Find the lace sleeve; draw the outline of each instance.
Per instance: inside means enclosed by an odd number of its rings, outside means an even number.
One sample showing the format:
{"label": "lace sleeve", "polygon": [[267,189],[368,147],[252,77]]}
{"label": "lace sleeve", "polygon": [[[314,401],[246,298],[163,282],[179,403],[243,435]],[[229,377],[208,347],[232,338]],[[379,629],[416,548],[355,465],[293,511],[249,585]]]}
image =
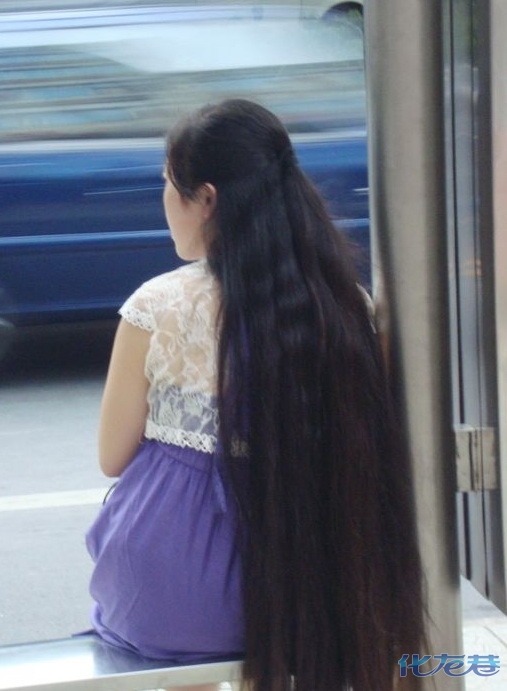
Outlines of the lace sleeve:
{"label": "lace sleeve", "polygon": [[131,295],[122,306],[119,311],[120,316],[131,324],[149,332],[155,331],[155,321],[150,297],[151,293],[150,286],[150,282],[144,284]]}

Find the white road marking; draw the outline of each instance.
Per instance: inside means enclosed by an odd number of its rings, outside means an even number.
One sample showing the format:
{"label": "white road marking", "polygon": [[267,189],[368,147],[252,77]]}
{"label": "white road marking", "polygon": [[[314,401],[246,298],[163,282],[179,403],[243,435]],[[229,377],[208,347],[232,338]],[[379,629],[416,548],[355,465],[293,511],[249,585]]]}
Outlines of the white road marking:
{"label": "white road marking", "polygon": [[107,487],[98,488],[92,489],[23,495],[8,496],[0,497],[0,512],[26,510],[34,509],[53,508],[90,505],[102,503],[108,489]]}

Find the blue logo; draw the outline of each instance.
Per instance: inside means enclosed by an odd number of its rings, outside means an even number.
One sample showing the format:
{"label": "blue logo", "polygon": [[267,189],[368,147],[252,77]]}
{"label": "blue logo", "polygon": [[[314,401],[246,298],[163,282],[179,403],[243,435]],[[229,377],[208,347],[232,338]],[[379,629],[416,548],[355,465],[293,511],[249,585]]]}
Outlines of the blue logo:
{"label": "blue logo", "polygon": [[[427,655],[421,656],[417,654],[412,655],[412,662],[408,662],[410,656],[406,653],[398,662],[400,669],[400,677],[406,677],[409,669],[415,677],[427,677],[432,676],[442,671],[448,676],[457,677],[463,676],[471,672],[478,676],[485,677],[496,675],[500,670],[500,658],[496,655],[451,655],[444,653],[433,656]],[[437,661],[433,669],[427,667],[429,662],[432,667],[432,660]],[[420,668],[426,665],[425,672]]]}

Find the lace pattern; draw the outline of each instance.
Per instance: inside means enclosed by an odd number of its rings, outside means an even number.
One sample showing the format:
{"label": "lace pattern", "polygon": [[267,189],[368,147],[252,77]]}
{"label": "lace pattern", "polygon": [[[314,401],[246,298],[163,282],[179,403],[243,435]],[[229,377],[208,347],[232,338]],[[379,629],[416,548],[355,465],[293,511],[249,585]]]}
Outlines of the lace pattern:
{"label": "lace pattern", "polygon": [[133,305],[125,304],[120,310],[121,316],[127,321],[133,325],[150,332],[154,330],[154,324],[151,315],[145,313],[138,309]]}
{"label": "lace pattern", "polygon": [[210,435],[203,433],[191,432],[187,430],[173,428],[158,425],[151,420],[147,420],[145,431],[145,437],[148,439],[153,439],[184,448],[189,448],[211,454],[215,451],[217,444],[217,437],[214,435]]}
{"label": "lace pattern", "polygon": [[218,414],[216,404],[216,368],[218,289],[205,261],[200,261],[154,278],[142,285],[122,306],[120,313],[126,321],[152,333],[145,365],[145,373],[150,383],[148,394],[148,415],[145,430],[145,437],[211,453],[216,449],[218,429]]}

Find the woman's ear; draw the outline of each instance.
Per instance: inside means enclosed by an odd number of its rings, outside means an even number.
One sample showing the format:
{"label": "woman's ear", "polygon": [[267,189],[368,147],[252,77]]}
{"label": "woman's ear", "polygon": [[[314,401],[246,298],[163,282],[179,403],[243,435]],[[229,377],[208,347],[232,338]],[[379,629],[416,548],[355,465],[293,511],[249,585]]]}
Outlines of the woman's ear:
{"label": "woman's ear", "polygon": [[204,183],[199,190],[198,197],[202,207],[204,221],[208,221],[212,217],[215,211],[217,198],[217,192],[215,187],[210,183]]}

